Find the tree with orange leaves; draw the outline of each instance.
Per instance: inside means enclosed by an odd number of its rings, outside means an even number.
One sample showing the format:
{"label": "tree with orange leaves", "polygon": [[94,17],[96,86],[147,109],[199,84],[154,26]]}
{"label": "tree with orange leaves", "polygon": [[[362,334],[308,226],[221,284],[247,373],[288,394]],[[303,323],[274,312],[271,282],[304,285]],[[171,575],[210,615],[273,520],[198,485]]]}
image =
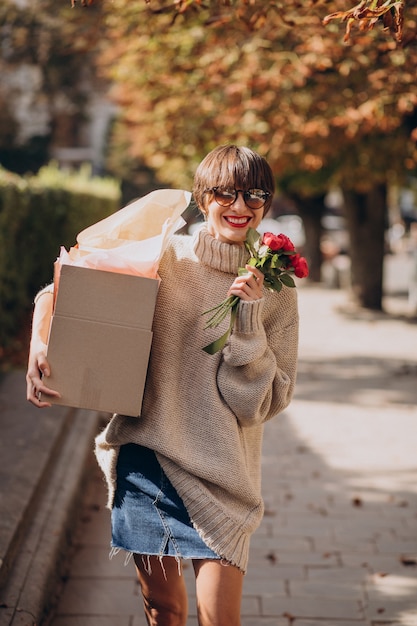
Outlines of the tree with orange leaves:
{"label": "tree with orange leaves", "polygon": [[[385,189],[388,181],[398,181],[416,168],[417,156],[412,132],[417,101],[415,70],[417,59],[415,40],[417,8],[411,1],[404,16],[399,2],[362,3],[354,10],[325,16],[321,2],[312,2],[305,6],[289,1],[282,10],[277,3],[244,2],[188,3],[156,2],[134,7],[124,0],[114,0],[106,18],[111,45],[103,53],[102,62],[114,84],[114,96],[122,107],[116,137],[134,158],[140,158],[157,171],[163,181],[181,186],[188,185],[196,165],[204,154],[216,144],[224,142],[249,143],[268,157],[273,167],[280,187],[295,198],[301,206],[310,205],[313,197],[321,200],[330,187],[338,184],[345,192],[351,239],[353,282],[360,303],[371,308],[380,308],[382,296],[382,266],[386,217]],[[349,45],[342,44],[336,17],[348,22]],[[375,24],[383,18],[388,25],[388,14],[392,19],[393,38]],[[352,31],[352,19],[360,27]]]}

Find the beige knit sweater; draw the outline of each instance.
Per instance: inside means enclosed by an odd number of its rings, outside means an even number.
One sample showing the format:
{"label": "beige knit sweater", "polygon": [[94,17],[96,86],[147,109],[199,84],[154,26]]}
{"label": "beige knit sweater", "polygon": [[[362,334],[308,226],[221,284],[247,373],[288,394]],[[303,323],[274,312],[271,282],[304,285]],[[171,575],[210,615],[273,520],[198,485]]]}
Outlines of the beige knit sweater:
{"label": "beige knit sweater", "polygon": [[153,330],[154,334],[141,418],[115,415],[106,428],[96,439],[96,456],[108,482],[110,507],[114,496],[117,456],[120,445],[130,442],[153,448],[163,469],[183,500],[195,527],[207,545],[225,559],[245,572],[247,566],[250,536],[260,523],[263,513],[260,470],[263,423],[285,409],[290,401],[295,384],[298,330],[296,289],[284,288],[280,293],[265,291],[265,297],[255,302],[240,302],[234,330],[222,353],[208,355],[201,349],[226,331],[227,323],[215,329],[204,330],[205,318],[201,313],[223,300],[240,267],[245,265],[248,255],[244,247],[218,242],[203,228],[192,237],[175,235],[161,262],[160,269],[161,282],[156,307]]}

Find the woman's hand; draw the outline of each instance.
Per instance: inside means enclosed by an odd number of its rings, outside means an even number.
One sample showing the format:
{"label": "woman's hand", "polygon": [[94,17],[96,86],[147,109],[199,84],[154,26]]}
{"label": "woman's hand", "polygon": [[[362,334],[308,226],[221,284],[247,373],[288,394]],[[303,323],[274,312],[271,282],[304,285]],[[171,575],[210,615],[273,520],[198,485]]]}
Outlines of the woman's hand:
{"label": "woman's hand", "polygon": [[50,376],[50,368],[46,356],[46,346],[42,341],[36,346],[32,345],[29,356],[28,367],[26,376],[27,388],[27,400],[39,408],[50,407],[52,403],[40,399],[41,394],[54,397],[60,397],[59,393],[47,387],[42,380],[42,376]]}
{"label": "woman's hand", "polygon": [[46,357],[48,337],[52,314],[53,304],[53,293],[44,291],[40,297],[36,301],[32,323],[32,332],[29,355],[28,366],[26,377],[27,387],[27,400],[39,408],[52,406],[50,402],[40,399],[41,395],[56,397],[60,397],[59,393],[48,388],[42,381],[42,376],[50,376],[50,367]]}
{"label": "woman's hand", "polygon": [[261,271],[256,268],[246,264],[247,273],[236,278],[230,288],[227,295],[238,296],[241,300],[248,301],[253,301],[261,299],[263,296],[263,288],[264,276]]}

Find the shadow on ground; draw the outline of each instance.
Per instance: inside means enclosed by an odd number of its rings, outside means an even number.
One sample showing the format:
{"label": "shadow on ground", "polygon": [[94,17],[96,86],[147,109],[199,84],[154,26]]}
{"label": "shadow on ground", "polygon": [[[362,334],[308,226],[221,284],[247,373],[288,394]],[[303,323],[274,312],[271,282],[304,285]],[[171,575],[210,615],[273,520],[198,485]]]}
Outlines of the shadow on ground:
{"label": "shadow on ground", "polygon": [[312,401],[324,401],[343,403],[355,402],[376,405],[417,405],[417,364],[406,360],[389,358],[361,356],[353,357],[329,358],[325,360],[300,359],[298,368],[297,389],[297,398]]}

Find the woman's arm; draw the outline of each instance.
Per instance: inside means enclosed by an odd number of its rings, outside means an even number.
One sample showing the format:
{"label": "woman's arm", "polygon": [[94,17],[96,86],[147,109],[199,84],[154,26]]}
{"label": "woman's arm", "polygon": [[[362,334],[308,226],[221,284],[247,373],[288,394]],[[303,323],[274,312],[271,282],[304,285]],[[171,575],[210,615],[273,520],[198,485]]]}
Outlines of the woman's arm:
{"label": "woman's arm", "polygon": [[273,303],[264,326],[262,310],[266,304],[264,301],[242,302],[239,306],[238,318],[228,344],[224,349],[217,376],[218,388],[224,400],[235,415],[241,426],[249,426],[262,423],[285,409],[291,400],[295,385],[298,344],[298,318],[296,290],[287,288],[272,296]]}
{"label": "woman's arm", "polygon": [[59,393],[50,389],[42,383],[42,376],[50,376],[50,368],[46,356],[49,331],[53,309],[53,293],[49,291],[44,291],[36,298],[32,323],[32,330],[26,379],[27,385],[27,400],[39,408],[47,407],[51,406],[50,402],[40,400],[40,395],[43,394],[56,397],[60,397]]}

